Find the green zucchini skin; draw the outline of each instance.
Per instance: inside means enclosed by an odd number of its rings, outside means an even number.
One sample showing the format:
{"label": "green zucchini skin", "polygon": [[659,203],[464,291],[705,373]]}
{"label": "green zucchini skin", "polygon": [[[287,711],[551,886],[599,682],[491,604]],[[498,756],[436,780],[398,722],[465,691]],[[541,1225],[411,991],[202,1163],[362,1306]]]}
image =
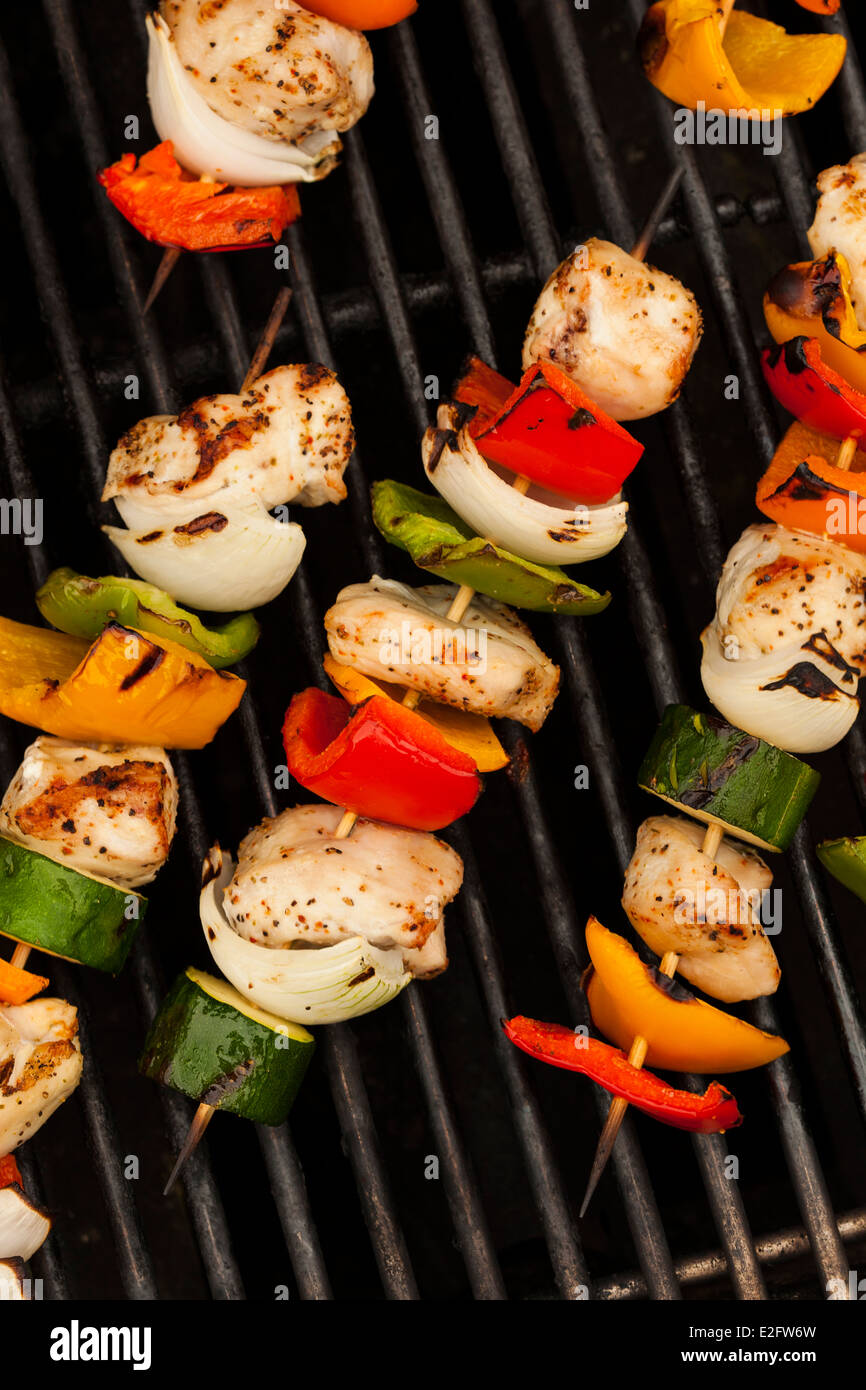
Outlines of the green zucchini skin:
{"label": "green zucchini skin", "polygon": [[142,1075],[173,1088],[195,1100],[266,1125],[280,1125],[288,1116],[314,1050],[314,1041],[304,1042],[278,1034],[207,993],[184,972],[177,978],[150,1028],[138,1066]]}
{"label": "green zucchini skin", "polygon": [[[0,837],[0,932],[43,951],[115,975],[122,969],[146,910],[146,899],[133,891],[98,881],[4,837]],[[137,916],[126,916],[131,899],[137,899]]]}
{"label": "green zucchini skin", "polygon": [[733,726],[717,716],[697,712],[684,705],[668,706],[640,769],[637,780],[642,788],[680,804],[687,813],[715,819],[732,828],[732,833],[743,832],[768,849],[786,850],[818,787],[820,775],[800,759]]}
{"label": "green zucchini skin", "polygon": [[817,855],[827,870],[841,883],[866,903],[866,837],[846,837],[822,842],[817,847]]}

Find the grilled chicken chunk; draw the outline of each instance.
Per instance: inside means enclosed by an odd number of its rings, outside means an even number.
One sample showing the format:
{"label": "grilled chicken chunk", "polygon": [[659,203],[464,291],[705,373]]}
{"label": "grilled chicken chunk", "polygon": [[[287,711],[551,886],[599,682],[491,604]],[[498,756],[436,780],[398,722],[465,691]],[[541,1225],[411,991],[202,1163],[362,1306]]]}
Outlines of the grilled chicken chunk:
{"label": "grilled chicken chunk", "polygon": [[77,1009],[62,999],[42,998],[22,1005],[0,1005],[0,1158],[11,1152],[21,1143],[32,1136],[77,1086],[81,1075],[82,1059],[78,1037]]}
{"label": "grilled chicken chunk", "polygon": [[522,347],[524,371],[536,361],[550,360],[567,373],[600,408],[619,421],[641,418],[665,409],[677,397],[703,332],[701,314],[693,294],[676,279],[638,260],[610,242],[591,237],[555,270],[537,299]]}
{"label": "grilled chicken chunk", "polygon": [[107,878],[121,887],[134,887],[151,882],[165,860],[175,831],[178,796],[177,781],[170,761],[163,748],[144,746],[81,745],[58,738],[41,735],[28,749],[0,805],[0,833],[76,870]]}
{"label": "grilled chicken chunk", "polygon": [[237,868],[223,898],[223,909],[240,937],[272,948],[295,942],[309,946],[326,946],[360,934],[375,948],[400,948],[408,970],[420,978],[438,973],[447,966],[444,933],[444,909],[459,891],[463,875],[463,863],[453,849],[431,834],[359,819],[349,838],[334,838],[343,813],[339,807],[316,804],[289,809],[253,829],[240,844]]}
{"label": "grilled chicken chunk", "polygon": [[246,392],[201,397],[176,416],[153,416],[141,420],[121,438],[111,455],[102,500],[114,499],[127,525],[136,529],[207,503],[222,489],[229,488],[240,497],[257,496],[268,510],[293,501],[305,507],[340,501],[347,495],[342,476],[355,443],[349,401],[335,374],[322,365],[313,364],[280,366],[259,377]]}
{"label": "grilled chicken chunk", "polygon": [[332,657],[370,677],[411,687],[439,702],[482,715],[512,718],[534,730],[540,728],[556,698],[560,671],[537,645],[526,626],[510,608],[491,599],[474,597],[459,623],[445,618],[458,587],[442,583],[414,588],[373,575],[369,583],[352,585],[342,590],[324,620]]}
{"label": "grilled chicken chunk", "polygon": [[851,295],[858,326],[866,331],[866,153],[854,156],[847,165],[837,165],[824,170],[818,177],[819,198],[814,220],[808,232],[809,243],[814,257],[820,258],[833,251],[843,254],[851,271]]}
{"label": "grilled chicken chunk", "polygon": [[739,659],[753,657],[789,647],[812,643],[820,656],[834,651],[840,659],[839,676],[848,662],[861,674],[866,670],[866,557],[832,541],[772,524],[749,526],[728,554],[717,591],[716,629],[723,644],[736,645]]}
{"label": "grilled chicken chunk", "polygon": [[289,0],[197,0],[162,0],[160,10],[171,30],[180,60],[197,91],[217,114],[247,132],[276,141],[298,141],[317,131],[347,131],[363,116],[374,94],[372,54],[364,35],[313,14]]}
{"label": "grilled chicken chunk", "polygon": [[772,994],[778,987],[780,971],[774,952],[758,918],[762,892],[770,886],[773,874],[755,850],[723,840],[713,861],[701,851],[705,827],[686,818],[661,816],[648,818],[639,829],[634,854],[626,870],[622,905],[634,929],[659,957],[672,950],[681,955],[677,970],[697,987],[716,998],[731,1002]]}

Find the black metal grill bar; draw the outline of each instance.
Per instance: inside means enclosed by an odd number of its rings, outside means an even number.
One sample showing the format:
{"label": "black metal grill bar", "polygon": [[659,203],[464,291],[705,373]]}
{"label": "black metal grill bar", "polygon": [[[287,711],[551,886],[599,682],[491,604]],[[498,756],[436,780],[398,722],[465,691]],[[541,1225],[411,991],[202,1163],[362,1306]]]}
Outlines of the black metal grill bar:
{"label": "black metal grill bar", "polygon": [[[810,1235],[801,1227],[785,1229],[776,1233],[756,1239],[756,1252],[762,1267],[777,1268],[810,1254]],[[709,1251],[677,1261],[676,1266],[677,1276],[683,1285],[689,1287],[699,1286],[724,1277],[726,1272],[726,1261],[722,1251]],[[596,1299],[619,1301],[647,1298],[647,1288],[639,1274],[627,1273],[600,1281],[594,1285],[593,1294]],[[860,1208],[836,1218],[840,1240],[845,1244],[858,1245],[866,1238],[866,1208]]]}

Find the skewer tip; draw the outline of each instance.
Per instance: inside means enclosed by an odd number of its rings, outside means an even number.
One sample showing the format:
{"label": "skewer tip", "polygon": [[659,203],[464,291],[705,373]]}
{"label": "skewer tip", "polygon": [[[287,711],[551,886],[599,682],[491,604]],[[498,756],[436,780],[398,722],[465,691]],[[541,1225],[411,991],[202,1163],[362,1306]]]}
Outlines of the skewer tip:
{"label": "skewer tip", "polygon": [[199,1105],[178,1155],[168,1180],[163,1190],[163,1196],[167,1196],[173,1187],[184,1165],[197,1148],[212,1117],[215,1112],[215,1108],[204,1102]]}
{"label": "skewer tip", "polygon": [[143,316],[147,314],[167,281],[180,257],[183,253],[181,248],[175,247],[167,247],[164,252],[141,312]]}

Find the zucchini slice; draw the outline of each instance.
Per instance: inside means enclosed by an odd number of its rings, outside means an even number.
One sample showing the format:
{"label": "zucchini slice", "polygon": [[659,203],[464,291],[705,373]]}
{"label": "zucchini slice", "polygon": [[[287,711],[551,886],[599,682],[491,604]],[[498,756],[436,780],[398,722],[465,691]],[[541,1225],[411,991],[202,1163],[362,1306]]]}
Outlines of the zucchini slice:
{"label": "zucchini slice", "polygon": [[817,855],[824,866],[834,877],[863,901],[866,902],[866,836],[846,837],[824,841],[817,846]]}
{"label": "zucchini slice", "polygon": [[639,771],[638,785],[704,823],[720,825],[725,833],[765,850],[782,851],[788,847],[816,791],[821,776],[800,759],[727,723],[721,717],[697,712],[684,705],[668,706]]}
{"label": "zucchini slice", "polygon": [[10,839],[0,836],[0,933],[44,952],[115,975],[122,969],[146,909],[147,899],[130,889],[121,889],[109,881],[77,871]]}
{"label": "zucchini slice", "polygon": [[287,1118],[313,1053],[315,1040],[303,1027],[285,1021],[246,1000],[231,984],[192,967],[178,977],[151,1025],[138,1066],[141,1073],[198,1101],[266,1125],[279,1125]]}

